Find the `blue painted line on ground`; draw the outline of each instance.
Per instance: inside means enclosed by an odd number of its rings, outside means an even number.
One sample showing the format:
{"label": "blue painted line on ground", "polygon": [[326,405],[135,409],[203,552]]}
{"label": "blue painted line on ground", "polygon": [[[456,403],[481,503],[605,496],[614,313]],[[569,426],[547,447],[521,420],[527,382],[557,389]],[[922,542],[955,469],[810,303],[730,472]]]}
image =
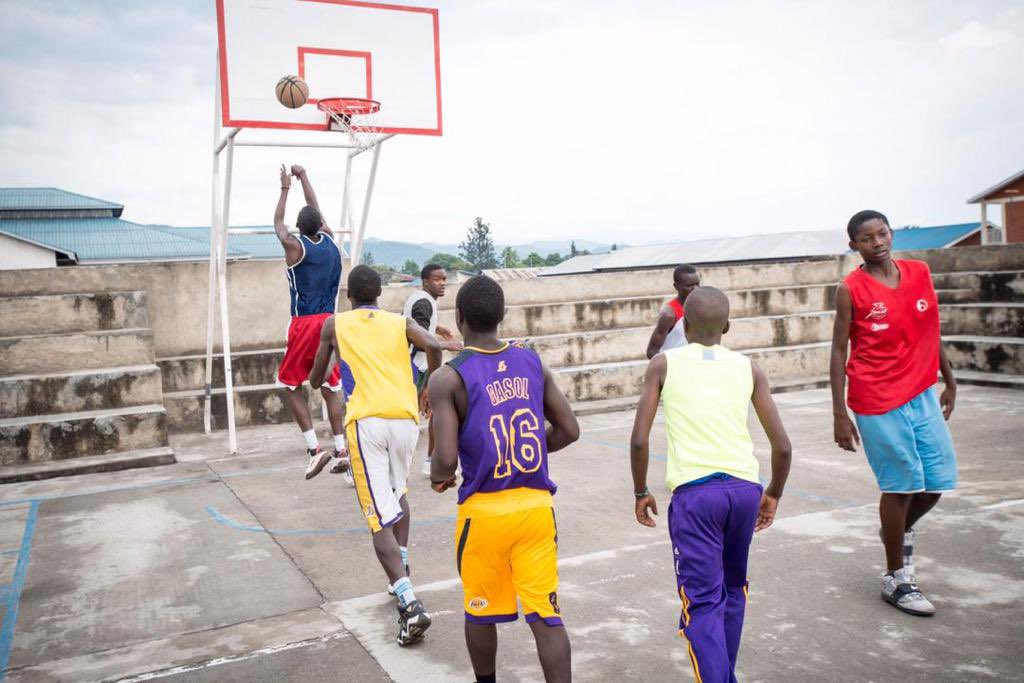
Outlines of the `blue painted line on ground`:
{"label": "blue painted line on ground", "polygon": [[25,582],[38,513],[39,501],[33,501],[29,508],[17,563],[12,581],[6,593],[7,608],[0,631],[0,681],[5,680],[8,666],[18,612],[21,593]]}
{"label": "blue painted line on ground", "polygon": [[0,556],[3,556],[16,555],[20,553],[20,549],[12,549],[8,550],[0,551]]}
{"label": "blue painted line on ground", "polygon": [[[262,526],[257,526],[240,523],[224,515],[214,506],[209,505],[204,508],[211,518],[216,522],[236,530],[249,532],[266,533],[276,536],[325,536],[352,533],[368,533],[369,529],[366,525],[347,528],[293,529],[269,529]],[[411,526],[425,526],[443,523],[454,523],[457,518],[453,515],[448,515],[420,520],[413,520]]]}

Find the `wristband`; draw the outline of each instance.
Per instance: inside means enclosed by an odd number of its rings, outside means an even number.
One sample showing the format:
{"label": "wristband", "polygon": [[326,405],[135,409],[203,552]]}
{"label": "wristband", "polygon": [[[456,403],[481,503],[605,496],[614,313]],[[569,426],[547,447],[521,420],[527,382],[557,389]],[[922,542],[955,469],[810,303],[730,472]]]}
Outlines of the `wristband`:
{"label": "wristband", "polygon": [[638,493],[634,492],[635,499],[639,499],[650,495],[650,490],[646,485],[643,491]]}

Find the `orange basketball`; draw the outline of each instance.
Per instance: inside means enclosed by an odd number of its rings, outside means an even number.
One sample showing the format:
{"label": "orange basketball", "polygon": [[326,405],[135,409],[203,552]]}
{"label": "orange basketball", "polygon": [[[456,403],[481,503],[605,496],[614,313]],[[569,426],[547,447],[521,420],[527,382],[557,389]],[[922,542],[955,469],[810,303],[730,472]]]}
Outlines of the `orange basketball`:
{"label": "orange basketball", "polygon": [[291,75],[287,75],[279,80],[276,87],[276,95],[278,100],[283,106],[293,109],[303,106],[307,101],[309,92],[307,84],[301,78]]}

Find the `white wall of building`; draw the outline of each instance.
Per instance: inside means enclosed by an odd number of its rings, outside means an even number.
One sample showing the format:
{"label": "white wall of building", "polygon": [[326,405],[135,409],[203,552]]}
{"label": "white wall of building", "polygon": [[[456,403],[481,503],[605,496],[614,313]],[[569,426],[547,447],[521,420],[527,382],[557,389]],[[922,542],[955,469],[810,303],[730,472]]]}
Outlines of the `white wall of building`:
{"label": "white wall of building", "polygon": [[0,270],[44,268],[56,266],[56,256],[55,251],[4,235],[0,233]]}

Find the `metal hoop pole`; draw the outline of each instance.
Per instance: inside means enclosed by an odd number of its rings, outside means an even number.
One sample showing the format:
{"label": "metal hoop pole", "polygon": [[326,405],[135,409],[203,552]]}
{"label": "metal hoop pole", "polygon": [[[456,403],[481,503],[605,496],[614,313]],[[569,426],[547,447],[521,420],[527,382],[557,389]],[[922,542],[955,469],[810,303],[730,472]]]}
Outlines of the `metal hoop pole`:
{"label": "metal hoop pole", "polygon": [[220,114],[219,50],[215,59],[215,101],[213,135],[214,151],[212,155],[211,212],[211,227],[209,235],[210,244],[206,331],[206,351],[204,367],[204,414],[203,418],[204,432],[208,434],[212,433],[212,360],[213,352],[215,292],[219,259],[218,243],[215,239],[214,230],[218,223],[219,201],[219,175],[220,165],[219,153],[216,148],[220,134]]}
{"label": "metal hoop pole", "polygon": [[352,260],[353,266],[361,264],[363,245],[363,240],[368,219],[369,210],[371,202],[382,142],[382,141],[374,145],[372,160],[368,182],[362,209],[362,214],[360,223],[353,247],[353,255]]}

